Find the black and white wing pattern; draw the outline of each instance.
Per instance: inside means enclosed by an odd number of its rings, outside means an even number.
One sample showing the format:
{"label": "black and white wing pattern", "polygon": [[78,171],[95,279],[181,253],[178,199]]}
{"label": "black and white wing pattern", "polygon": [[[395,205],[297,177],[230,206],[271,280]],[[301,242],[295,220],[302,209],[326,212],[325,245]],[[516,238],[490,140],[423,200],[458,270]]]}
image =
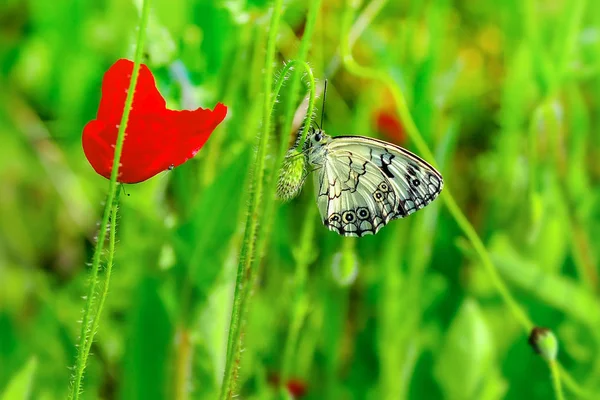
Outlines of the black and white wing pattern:
{"label": "black and white wing pattern", "polygon": [[396,212],[398,205],[398,200],[390,182],[380,170],[371,162],[346,151],[341,151],[333,156],[328,156],[319,172],[319,178],[316,183],[317,197],[317,202],[323,223],[330,229],[345,236],[363,236],[369,234],[374,234],[392,219],[397,217]]}
{"label": "black and white wing pattern", "polygon": [[331,139],[324,147],[324,154],[317,184],[317,201],[323,223],[331,230],[345,236],[362,236],[376,233],[392,219],[405,217],[424,207],[435,199],[443,189],[443,180],[438,171],[419,157],[400,147],[379,140],[357,136],[339,136]]}

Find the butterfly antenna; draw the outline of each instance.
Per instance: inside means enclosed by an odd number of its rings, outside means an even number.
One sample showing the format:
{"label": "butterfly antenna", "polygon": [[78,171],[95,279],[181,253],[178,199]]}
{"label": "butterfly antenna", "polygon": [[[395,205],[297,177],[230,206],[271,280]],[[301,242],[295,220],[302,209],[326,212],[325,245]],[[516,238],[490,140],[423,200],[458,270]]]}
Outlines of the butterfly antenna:
{"label": "butterfly antenna", "polygon": [[314,120],[313,121],[312,119],[311,124],[313,124],[318,127],[320,131],[321,128],[318,123]]}
{"label": "butterfly antenna", "polygon": [[322,105],[321,125],[321,127],[323,126],[325,110],[325,105],[327,86],[327,79],[325,79],[324,84],[323,100]]}

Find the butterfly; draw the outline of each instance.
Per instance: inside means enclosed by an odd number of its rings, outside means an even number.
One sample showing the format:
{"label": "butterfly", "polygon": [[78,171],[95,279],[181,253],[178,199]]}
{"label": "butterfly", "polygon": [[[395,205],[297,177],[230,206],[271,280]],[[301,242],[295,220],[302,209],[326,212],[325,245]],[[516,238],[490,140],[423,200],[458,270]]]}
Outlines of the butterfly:
{"label": "butterfly", "polygon": [[343,136],[331,137],[319,128],[310,127],[302,150],[313,170],[318,173],[315,185],[318,206],[323,224],[331,230],[341,235],[360,237],[370,234],[375,234],[393,219],[404,218],[431,203],[441,193],[443,186],[443,178],[435,168],[419,157],[405,149],[396,145],[372,138],[357,136]]}

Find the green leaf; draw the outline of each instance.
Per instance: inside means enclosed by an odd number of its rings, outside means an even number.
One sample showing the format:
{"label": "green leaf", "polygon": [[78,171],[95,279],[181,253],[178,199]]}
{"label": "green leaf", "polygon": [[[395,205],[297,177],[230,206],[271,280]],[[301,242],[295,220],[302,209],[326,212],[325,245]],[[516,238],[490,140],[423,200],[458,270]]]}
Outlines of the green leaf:
{"label": "green leaf", "polygon": [[586,324],[590,327],[596,327],[600,320],[600,312],[597,306],[597,299],[583,286],[566,277],[544,271],[537,262],[525,258],[517,252],[507,236],[502,234],[496,234],[490,242],[489,249],[495,264],[504,278],[529,292],[530,296],[534,296],[545,303],[565,313],[571,317]]}
{"label": "green leaf", "polygon": [[245,152],[234,162],[221,170],[210,186],[206,188],[200,196],[189,221],[180,227],[177,233],[177,245],[175,249],[179,260],[184,263],[189,263],[193,280],[199,291],[200,299],[205,299],[211,289],[221,270],[228,253],[230,241],[239,226],[240,207],[245,196],[246,187],[245,180],[247,173],[246,169],[249,152]]}
{"label": "green leaf", "polygon": [[0,398],[2,400],[11,400],[30,399],[32,390],[33,381],[37,368],[38,363],[36,357],[31,357],[24,367],[13,376]]}
{"label": "green leaf", "polygon": [[148,278],[140,283],[136,301],[131,316],[131,328],[127,339],[128,343],[124,361],[125,369],[122,378],[123,384],[120,397],[124,399],[142,399],[146,400],[167,398],[167,383],[169,379],[169,354],[171,350],[173,328],[164,304],[158,293],[159,282],[154,279]]}
{"label": "green leaf", "polygon": [[482,393],[486,393],[486,399],[496,399],[501,398],[502,390],[494,390],[489,386],[497,386],[501,388],[500,382],[501,378],[495,372],[494,360],[495,355],[492,335],[479,306],[474,299],[466,299],[461,306],[449,329],[434,369],[434,375],[446,394],[448,399],[481,399]]}

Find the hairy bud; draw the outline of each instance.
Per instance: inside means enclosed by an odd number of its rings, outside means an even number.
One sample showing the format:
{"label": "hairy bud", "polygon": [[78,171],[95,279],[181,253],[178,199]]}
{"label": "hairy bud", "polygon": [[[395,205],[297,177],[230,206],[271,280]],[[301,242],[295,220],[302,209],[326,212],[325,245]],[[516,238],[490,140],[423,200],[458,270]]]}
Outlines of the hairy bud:
{"label": "hairy bud", "polygon": [[279,174],[276,193],[278,198],[283,201],[289,201],[298,195],[302,187],[307,174],[305,173],[307,161],[305,155],[294,148],[288,151],[285,158]]}

